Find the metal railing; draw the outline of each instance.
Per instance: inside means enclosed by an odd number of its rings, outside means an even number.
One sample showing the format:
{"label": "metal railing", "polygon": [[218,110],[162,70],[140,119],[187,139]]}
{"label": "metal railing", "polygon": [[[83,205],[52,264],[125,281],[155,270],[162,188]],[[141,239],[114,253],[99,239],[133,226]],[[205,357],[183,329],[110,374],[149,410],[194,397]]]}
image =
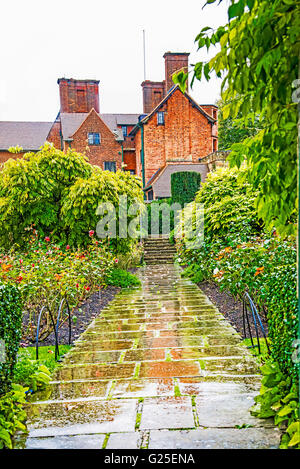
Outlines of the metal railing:
{"label": "metal railing", "polygon": [[[246,323],[247,321],[248,330],[251,342],[252,345],[248,348],[253,348],[258,347],[259,355],[261,352],[261,346],[259,336],[259,328],[262,333],[265,340],[266,346],[269,354],[270,350],[268,342],[266,333],[256,306],[248,293],[246,292],[243,298],[243,323],[244,337],[247,338],[246,329]],[[252,332],[250,322],[250,318],[252,318],[255,330],[256,340],[257,338],[257,344],[254,344]]]}
{"label": "metal railing", "polygon": [[37,325],[36,340],[36,360],[38,360],[39,339],[39,335],[40,331],[41,321],[43,314],[48,313],[50,317],[53,328],[54,335],[55,341],[55,360],[58,361],[59,355],[59,348],[58,331],[62,314],[66,308],[68,316],[68,327],[69,331],[68,342],[71,346],[71,337],[72,333],[71,320],[71,313],[70,309],[69,304],[66,298],[62,298],[58,309],[56,323],[53,316],[50,310],[44,305],[41,309],[39,313]]}

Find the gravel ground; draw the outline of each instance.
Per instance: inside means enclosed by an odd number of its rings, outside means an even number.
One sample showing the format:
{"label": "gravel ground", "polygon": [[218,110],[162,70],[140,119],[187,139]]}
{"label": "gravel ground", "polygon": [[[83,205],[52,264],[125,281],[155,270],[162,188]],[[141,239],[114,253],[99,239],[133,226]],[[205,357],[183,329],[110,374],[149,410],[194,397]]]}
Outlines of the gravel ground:
{"label": "gravel ground", "polygon": [[[222,291],[221,292],[217,284],[206,281],[198,284],[201,289],[217,307],[219,310],[228,320],[240,334],[244,337],[243,322],[242,312],[243,312],[242,302],[234,298],[230,293]],[[262,321],[265,330],[267,331],[267,323],[265,318],[263,314],[259,311]],[[254,337],[256,336],[256,334],[252,318],[252,316],[250,320],[251,330]],[[246,337],[250,337],[248,329],[246,327]],[[263,335],[259,327],[259,336],[263,338]]]}

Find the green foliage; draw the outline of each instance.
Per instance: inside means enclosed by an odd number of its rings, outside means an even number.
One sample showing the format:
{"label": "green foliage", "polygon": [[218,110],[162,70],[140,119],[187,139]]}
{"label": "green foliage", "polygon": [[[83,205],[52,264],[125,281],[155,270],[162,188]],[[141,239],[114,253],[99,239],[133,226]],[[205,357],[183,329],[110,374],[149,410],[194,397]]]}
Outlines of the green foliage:
{"label": "green foliage", "polygon": [[230,114],[225,120],[223,113],[223,109],[226,104],[221,100],[217,103],[219,108],[218,115],[218,148],[220,151],[229,150],[231,149],[233,144],[243,142],[246,138],[254,136],[260,130],[260,126],[259,117],[255,116],[253,120],[249,116],[247,123],[243,117],[240,112],[235,119]]}
{"label": "green foliage", "polygon": [[134,286],[140,286],[141,283],[139,279],[133,274],[122,269],[120,269],[114,268],[109,274],[107,278],[107,283],[108,285],[112,285],[124,288],[128,288]]}
{"label": "green foliage", "polygon": [[21,338],[22,318],[22,305],[20,293],[16,286],[8,284],[0,284],[0,338],[2,342],[0,345],[5,347],[4,353],[5,353],[4,357],[1,357],[0,364],[0,395],[4,394],[10,390],[19,344]]}
{"label": "green foliage", "polygon": [[18,353],[18,359],[15,367],[13,379],[15,383],[19,384],[23,386],[28,387],[30,392],[36,392],[45,388],[49,384],[50,378],[50,372],[48,368],[41,362],[36,360],[32,360],[29,352],[25,349]]}
{"label": "green foliage", "polygon": [[[291,234],[296,232],[295,215],[297,204],[297,103],[292,100],[292,82],[297,79],[300,44],[299,38],[300,22],[300,3],[290,0],[233,0],[228,10],[228,23],[215,30],[209,27],[203,28],[196,38],[199,49],[216,45],[220,46],[220,51],[207,63],[199,62],[194,66],[194,78],[201,80],[203,74],[208,81],[212,73],[222,78],[222,98],[226,104],[222,110],[224,119],[240,115],[246,126],[250,118],[254,122],[259,115],[259,126],[261,130],[254,136],[241,143],[234,144],[229,159],[232,165],[240,166],[241,162],[246,159],[250,169],[248,176],[249,180],[258,191],[256,206],[259,215],[270,230],[274,225],[281,234]],[[184,90],[187,77],[182,75],[175,79]]]}
{"label": "green foliage", "polygon": [[182,171],[171,174],[171,185],[172,203],[179,203],[183,207],[184,205],[193,201],[196,193],[199,189],[201,181],[201,177],[200,173],[189,171]]}
{"label": "green foliage", "polygon": [[164,199],[155,200],[145,206],[147,207],[148,232],[150,234],[163,234],[164,230],[164,222],[168,221],[168,216],[170,216],[170,224],[166,228],[171,231],[174,229],[174,221],[177,212],[172,209],[173,202],[172,198],[166,198]]}
{"label": "green foliage", "polygon": [[36,334],[37,321],[35,316],[36,312],[41,310],[42,306],[46,307],[42,320],[39,338],[41,340],[45,339],[53,329],[50,313],[56,322],[59,306],[63,298],[67,299],[71,311],[91,293],[98,291],[100,287],[105,287],[105,277],[113,267],[115,259],[105,244],[94,239],[94,231],[85,236],[89,239],[89,243],[85,249],[71,249],[70,246],[62,247],[52,242],[51,238],[40,239],[36,230],[27,230],[31,236],[27,243],[26,250],[0,253],[0,281],[6,284],[10,283],[18,286],[24,308],[24,312],[27,316],[28,329],[26,333],[34,339]]}
{"label": "green foliage", "polygon": [[[272,357],[279,365],[281,370],[288,375],[292,377],[293,381],[296,382],[299,369],[292,359],[293,349],[293,342],[297,336],[298,322],[298,305],[296,293],[297,284],[296,250],[294,246],[293,255],[294,263],[286,263],[279,265],[280,261],[278,258],[273,260],[272,270],[265,276],[264,283],[264,287],[261,293],[262,300],[267,304],[269,336],[272,342]],[[288,246],[282,243],[280,255],[287,261],[288,253]]]}
{"label": "green foliage", "polygon": [[[39,346],[39,355],[38,364],[41,364],[48,368],[48,370],[52,373],[59,364],[55,359],[55,346]],[[22,370],[22,364],[24,360],[27,361],[28,359],[34,362],[36,361],[36,346],[31,346],[33,347],[20,348],[18,354],[18,358],[17,369],[20,362],[21,366]],[[60,357],[64,355],[70,350],[72,346],[68,345],[59,345],[59,349]],[[14,378],[14,382],[23,382],[27,387],[26,381],[20,381],[18,377],[17,371],[15,369]]]}
{"label": "green foliage", "polygon": [[254,208],[255,192],[246,180],[247,174],[247,169],[241,171],[235,170],[230,170],[221,168],[216,171],[209,174],[205,182],[196,196],[195,201],[200,204],[203,204],[205,209],[205,240],[221,242],[225,242],[229,245],[237,241],[241,242],[246,239],[251,235],[258,234],[261,230],[261,225]]}
{"label": "green foliage", "polygon": [[[36,153],[26,153],[23,158],[14,160],[10,159],[3,166],[0,176],[0,215],[3,222],[0,229],[0,240],[2,245],[7,246],[13,243],[22,243],[23,241],[26,227],[34,224],[43,237],[51,232],[56,238],[66,241],[67,234],[62,230],[61,209],[63,201],[69,190],[78,178],[88,178],[92,172],[92,167],[84,156],[69,149],[66,154],[47,143],[43,148]],[[92,228],[86,227],[86,233]]]}
{"label": "green foliage", "polygon": [[[291,236],[284,239],[279,237],[275,231],[269,232],[262,226],[254,209],[253,203],[255,191],[246,182],[247,170],[240,171],[222,170],[210,175],[196,197],[196,201],[205,204],[205,234],[204,241],[200,249],[194,249],[185,244],[184,239],[177,240],[178,258],[180,263],[187,266],[183,274],[197,283],[208,279],[217,282],[221,290],[228,291],[239,299],[248,291],[261,313],[264,309],[267,314],[269,337],[271,352],[266,364],[262,368],[263,376],[261,393],[256,400],[257,405],[253,410],[256,416],[263,418],[275,417],[275,424],[288,426],[282,438],[281,447],[299,448],[298,430],[299,432],[298,401],[299,366],[293,362],[293,341],[297,338],[298,326],[297,315],[298,307],[296,291],[297,255],[295,239]],[[260,359],[266,360],[265,356]]]}
{"label": "green foliage", "polygon": [[[86,179],[78,179],[75,184],[71,187],[63,202],[61,213],[62,217],[63,229],[69,232],[68,239],[71,244],[83,244],[83,234],[87,232],[87,227],[95,228],[100,221],[106,217],[114,208],[117,217],[116,224],[112,223],[109,228],[107,223],[107,237],[112,236],[110,242],[110,247],[117,253],[124,253],[129,252],[136,240],[130,237],[118,237],[115,238],[111,235],[119,233],[119,205],[121,196],[127,196],[126,205],[122,206],[127,213],[127,220],[128,226],[143,209],[143,194],[139,180],[128,173],[119,171],[115,173],[107,171],[102,171],[98,168],[94,168],[91,176]],[[98,210],[99,204],[105,202],[113,206],[108,206],[106,211],[100,215]],[[136,204],[136,209],[135,213],[130,213],[129,208],[131,204]]]}
{"label": "green foliage", "polygon": [[[88,244],[88,234],[90,230],[96,230],[97,223],[101,220],[101,216],[97,215],[97,208],[101,202],[110,202],[115,206],[118,214],[118,207],[121,194],[128,197],[128,205],[133,202],[142,203],[143,197],[140,180],[126,172],[113,173],[108,171],[103,171],[99,168],[88,163],[86,157],[69,149],[67,153],[58,150],[49,144],[45,144],[43,148],[36,153],[27,153],[20,159],[6,161],[0,173],[0,214],[2,222],[0,228],[0,244],[8,248],[14,243],[24,246],[27,240],[26,229],[33,224],[42,237],[51,234],[53,240],[74,246]],[[129,251],[133,242],[131,238],[120,238],[111,241],[111,247],[118,252]],[[129,216],[129,223],[139,212],[142,206],[138,206],[137,214]]]}
{"label": "green foliage", "polygon": [[26,433],[27,429],[25,424],[26,420],[26,413],[23,408],[25,403],[26,389],[19,385],[13,385],[11,391],[0,398],[0,449],[4,448],[9,449],[13,449],[13,437],[17,431]]}
{"label": "green foliage", "polygon": [[291,378],[281,372],[281,368],[278,363],[268,360],[261,368],[261,372],[263,376],[261,389],[259,395],[255,397],[256,404],[252,407],[251,412],[253,416],[261,418],[268,418],[273,417],[275,424],[280,426],[286,430],[282,438],[280,448],[285,449],[289,448],[300,449],[300,423],[298,409],[298,404],[299,390],[296,383],[293,384]]}

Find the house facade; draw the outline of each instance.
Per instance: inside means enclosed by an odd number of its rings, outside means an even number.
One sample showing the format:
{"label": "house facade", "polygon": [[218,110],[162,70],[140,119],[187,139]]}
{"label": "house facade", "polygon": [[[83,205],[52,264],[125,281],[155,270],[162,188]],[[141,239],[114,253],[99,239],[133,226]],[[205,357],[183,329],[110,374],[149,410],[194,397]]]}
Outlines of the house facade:
{"label": "house facade", "polygon": [[[146,198],[150,199],[170,196],[170,175],[177,171],[200,171],[203,182],[209,168],[202,158],[217,150],[217,107],[213,105],[198,105],[189,94],[188,90],[184,93],[172,82],[172,74],[180,69],[187,70],[189,54],[168,52],[164,55],[165,63],[165,79],[161,82],[154,82],[147,80],[142,83],[143,101],[143,114],[102,114],[100,109],[98,80],[79,80],[63,78],[58,79],[60,102],[60,109],[54,122],[0,122],[0,163],[10,158],[23,156],[24,151],[37,151],[45,141],[52,143],[55,147],[64,151],[71,148],[86,155],[91,163],[105,170],[115,171],[120,169],[129,171],[142,178]],[[23,147],[23,153],[14,156],[8,151],[9,147],[17,145]]]}

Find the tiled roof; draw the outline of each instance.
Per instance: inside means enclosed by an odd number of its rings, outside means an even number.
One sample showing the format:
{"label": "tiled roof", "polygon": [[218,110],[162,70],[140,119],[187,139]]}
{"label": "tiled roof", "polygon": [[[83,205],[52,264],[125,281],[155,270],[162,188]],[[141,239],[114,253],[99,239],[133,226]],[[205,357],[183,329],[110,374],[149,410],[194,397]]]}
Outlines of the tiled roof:
{"label": "tiled roof", "polygon": [[20,145],[24,150],[38,150],[43,144],[45,142],[53,122],[26,122],[0,121],[0,150],[6,150],[10,147]]}
{"label": "tiled roof", "polygon": [[[25,150],[38,150],[46,140],[53,123],[51,122],[28,122],[0,121],[0,150],[6,150],[10,147],[19,145]],[[134,126],[138,121],[139,114],[100,114],[100,117],[115,135],[117,139],[122,139],[122,131],[117,125],[130,125]],[[68,139],[73,135],[88,115],[88,113],[61,113],[60,115],[62,128],[63,138]]]}
{"label": "tiled roof", "polygon": [[148,182],[144,190],[148,190],[152,187],[154,190],[156,197],[171,197],[171,174],[181,171],[192,171],[197,172],[201,174],[201,183],[205,182],[206,177],[208,170],[207,164],[189,163],[183,163],[171,164],[169,163],[158,171],[155,174]]}
{"label": "tiled roof", "polygon": [[63,138],[66,139],[70,138],[76,131],[77,130],[88,115],[88,113],[61,113],[60,115],[61,123]]}
{"label": "tiled roof", "polygon": [[[118,125],[135,125],[138,121],[139,114],[100,114],[100,117],[103,121],[110,129],[112,131],[117,134],[117,137],[121,137],[120,129],[118,129]],[[71,137],[79,127],[88,115],[88,113],[60,113],[61,118],[63,138],[66,139]]]}

